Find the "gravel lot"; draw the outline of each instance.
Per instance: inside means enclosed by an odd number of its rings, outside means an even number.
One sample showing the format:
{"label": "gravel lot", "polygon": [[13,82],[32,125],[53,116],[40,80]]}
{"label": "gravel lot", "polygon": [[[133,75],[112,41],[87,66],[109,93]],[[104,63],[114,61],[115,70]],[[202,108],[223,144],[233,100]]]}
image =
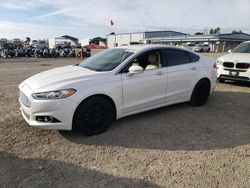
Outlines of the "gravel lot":
{"label": "gravel lot", "polygon": [[[215,91],[211,96],[208,103],[202,107],[192,107],[185,103],[159,109],[129,117],[116,121],[106,133],[92,137],[86,137],[77,132],[60,132],[53,130],[42,130],[29,127],[20,115],[18,100],[18,84],[26,78],[38,72],[60,66],[76,63],[80,60],[72,59],[0,59],[0,161],[0,187],[115,187],[194,187],[250,187],[250,85],[245,83],[234,83],[218,84]],[[222,54],[206,54],[214,59]]]}

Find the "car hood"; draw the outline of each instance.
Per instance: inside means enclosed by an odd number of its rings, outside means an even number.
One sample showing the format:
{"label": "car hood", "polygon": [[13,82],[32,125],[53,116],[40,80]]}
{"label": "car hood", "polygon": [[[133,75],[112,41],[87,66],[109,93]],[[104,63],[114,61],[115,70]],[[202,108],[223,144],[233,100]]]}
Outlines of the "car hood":
{"label": "car hood", "polygon": [[23,82],[26,85],[32,90],[35,92],[46,91],[60,89],[67,89],[66,86],[68,87],[73,86],[71,85],[78,82],[87,81],[88,79],[88,83],[91,84],[90,81],[97,78],[101,81],[103,76],[107,75],[107,73],[94,71],[81,67],[77,66],[74,66],[70,65],[72,66],[67,66],[53,69],[39,73],[27,79]]}
{"label": "car hood", "polygon": [[231,53],[227,54],[217,59],[220,61],[226,62],[224,61],[233,62],[237,62],[235,61],[242,62],[246,62],[250,63],[250,53]]}

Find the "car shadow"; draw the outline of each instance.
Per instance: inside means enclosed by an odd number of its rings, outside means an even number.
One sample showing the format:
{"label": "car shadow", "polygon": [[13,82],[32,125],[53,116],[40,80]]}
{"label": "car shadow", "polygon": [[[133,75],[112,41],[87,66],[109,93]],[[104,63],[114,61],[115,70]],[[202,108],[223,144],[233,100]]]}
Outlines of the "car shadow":
{"label": "car shadow", "polygon": [[250,87],[250,82],[239,81],[235,81],[227,80],[226,79],[225,84],[227,84],[235,86],[246,87]]}
{"label": "car shadow", "polygon": [[45,159],[39,159],[21,158],[6,152],[0,152],[0,163],[1,167],[0,174],[0,183],[1,187],[23,187],[27,188],[38,187],[61,187],[59,188],[68,187],[76,187],[93,188],[106,187],[110,188],[129,187],[137,187],[141,188],[150,187],[160,187],[156,185],[145,180],[133,179],[121,177],[110,175],[94,170],[85,168],[65,162]]}
{"label": "car shadow", "polygon": [[250,143],[250,120],[249,116],[250,108],[250,93],[215,92],[211,95],[207,104],[201,107],[193,107],[186,103],[171,106],[158,109],[135,115],[121,119],[115,122],[108,131],[100,135],[90,137],[86,137],[81,133],[76,131],[68,132],[61,132],[62,135],[71,142],[78,144],[92,145],[113,146],[131,148],[141,148],[167,150],[206,150],[230,148]]}

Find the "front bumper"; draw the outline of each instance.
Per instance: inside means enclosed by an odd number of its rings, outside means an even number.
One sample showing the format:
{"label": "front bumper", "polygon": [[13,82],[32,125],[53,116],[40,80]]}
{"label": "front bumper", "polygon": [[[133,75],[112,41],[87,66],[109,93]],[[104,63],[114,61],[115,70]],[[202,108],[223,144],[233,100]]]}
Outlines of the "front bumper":
{"label": "front bumper", "polygon": [[228,80],[245,81],[246,81],[250,82],[250,69],[244,69],[246,70],[241,69],[231,68],[226,68],[221,65],[217,65],[218,69],[217,70],[217,78],[220,78]]}
{"label": "front bumper", "polygon": [[[20,96],[19,98],[19,102],[21,106],[20,109],[23,117],[27,123],[31,126],[46,129],[66,130],[70,130],[72,129],[72,125],[73,117],[76,107],[77,109],[78,104],[74,102],[67,98],[63,99],[51,100],[36,100],[30,95],[34,92],[25,85],[23,85],[19,87],[20,91],[27,97],[29,101],[29,105],[28,105],[24,103],[22,98]],[[61,122],[42,122],[35,120],[39,116],[48,116],[53,117],[60,121]]]}

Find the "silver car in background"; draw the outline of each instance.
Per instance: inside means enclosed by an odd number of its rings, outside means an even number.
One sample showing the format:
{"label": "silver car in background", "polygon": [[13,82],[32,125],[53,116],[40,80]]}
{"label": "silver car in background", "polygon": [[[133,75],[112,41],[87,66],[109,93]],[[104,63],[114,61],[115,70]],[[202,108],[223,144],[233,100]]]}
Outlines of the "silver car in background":
{"label": "silver car in background", "polygon": [[185,48],[186,48],[190,50],[194,50],[195,46],[195,44],[185,44],[180,47]]}
{"label": "silver car in background", "polygon": [[210,52],[210,46],[207,44],[199,44],[197,45],[192,49],[196,52]]}

